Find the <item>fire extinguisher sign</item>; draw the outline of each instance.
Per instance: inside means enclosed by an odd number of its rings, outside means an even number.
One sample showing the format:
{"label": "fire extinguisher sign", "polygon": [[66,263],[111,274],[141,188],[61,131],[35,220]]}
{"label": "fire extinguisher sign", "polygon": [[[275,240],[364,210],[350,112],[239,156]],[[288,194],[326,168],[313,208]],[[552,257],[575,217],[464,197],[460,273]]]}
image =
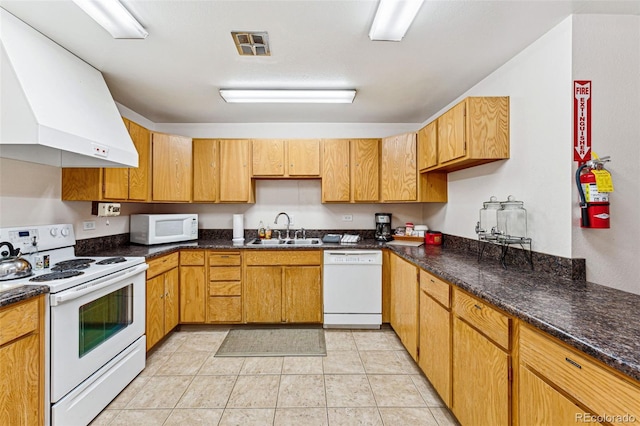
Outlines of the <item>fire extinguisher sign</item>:
{"label": "fire extinguisher sign", "polygon": [[591,157],[591,81],[581,80],[574,80],[574,161],[583,162],[589,161]]}

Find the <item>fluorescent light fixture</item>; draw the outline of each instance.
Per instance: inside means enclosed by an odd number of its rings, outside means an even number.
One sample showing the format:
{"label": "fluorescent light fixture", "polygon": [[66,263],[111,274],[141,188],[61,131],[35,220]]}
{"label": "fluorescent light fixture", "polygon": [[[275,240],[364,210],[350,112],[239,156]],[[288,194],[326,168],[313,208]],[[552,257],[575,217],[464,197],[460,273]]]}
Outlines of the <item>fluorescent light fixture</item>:
{"label": "fluorescent light fixture", "polygon": [[148,33],[123,5],[117,0],[72,0],[78,6],[100,25],[111,34],[113,38],[120,39],[143,39],[147,37]]}
{"label": "fluorescent light fixture", "polygon": [[380,0],[376,14],[369,33],[370,40],[389,41],[399,41],[403,38],[418,12],[424,0]]}
{"label": "fluorescent light fixture", "polygon": [[225,101],[229,103],[352,103],[356,94],[356,90],[275,90],[249,90],[221,89],[220,94]]}

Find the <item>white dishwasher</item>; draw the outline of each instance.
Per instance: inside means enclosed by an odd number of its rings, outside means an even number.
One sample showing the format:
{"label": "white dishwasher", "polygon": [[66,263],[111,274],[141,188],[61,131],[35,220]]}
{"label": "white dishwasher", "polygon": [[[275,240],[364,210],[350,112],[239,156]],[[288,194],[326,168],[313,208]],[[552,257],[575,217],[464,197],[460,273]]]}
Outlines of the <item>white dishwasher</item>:
{"label": "white dishwasher", "polygon": [[324,328],[368,328],[375,329],[380,328],[382,321],[382,250],[324,250],[323,290],[324,314]]}

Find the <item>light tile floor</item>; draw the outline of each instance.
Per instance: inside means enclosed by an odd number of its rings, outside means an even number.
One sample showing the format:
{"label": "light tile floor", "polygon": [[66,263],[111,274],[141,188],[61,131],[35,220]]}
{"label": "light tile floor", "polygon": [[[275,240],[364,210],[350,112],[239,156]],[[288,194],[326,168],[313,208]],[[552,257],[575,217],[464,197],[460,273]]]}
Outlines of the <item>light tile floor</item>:
{"label": "light tile floor", "polygon": [[351,425],[434,426],[457,425],[456,421],[406,351],[393,331],[389,329],[371,331],[349,330],[325,330],[327,357],[276,357],[214,358],[215,353],[225,337],[228,328],[210,329],[185,329],[173,333],[149,355],[145,369],[94,421],[91,425],[240,425],[244,426],[259,425]]}

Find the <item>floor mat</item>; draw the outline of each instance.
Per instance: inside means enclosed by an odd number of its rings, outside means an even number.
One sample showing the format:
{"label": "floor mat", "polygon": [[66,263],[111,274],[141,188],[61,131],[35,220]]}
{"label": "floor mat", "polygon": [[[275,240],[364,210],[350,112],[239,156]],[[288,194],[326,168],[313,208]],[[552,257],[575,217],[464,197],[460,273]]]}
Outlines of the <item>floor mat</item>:
{"label": "floor mat", "polygon": [[323,328],[260,328],[256,329],[231,329],[215,355],[217,357],[246,356],[326,356],[326,347]]}

